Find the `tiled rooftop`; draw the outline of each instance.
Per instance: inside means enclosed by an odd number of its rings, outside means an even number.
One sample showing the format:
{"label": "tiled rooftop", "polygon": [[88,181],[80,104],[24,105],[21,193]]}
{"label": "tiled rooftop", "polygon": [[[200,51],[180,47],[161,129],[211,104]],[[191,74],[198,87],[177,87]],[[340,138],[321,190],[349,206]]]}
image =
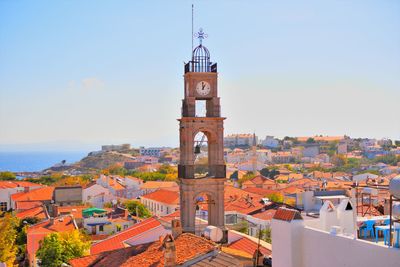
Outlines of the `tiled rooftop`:
{"label": "tiled rooftop", "polygon": [[124,242],[125,241],[135,236],[143,233],[161,225],[159,221],[154,218],[150,218],[130,227],[127,229],[104,240],[97,243],[93,244],[90,250],[92,254],[96,254],[107,251],[118,249],[125,247]]}
{"label": "tiled rooftop", "polygon": [[274,219],[278,220],[287,221],[289,222],[295,219],[302,219],[300,212],[296,210],[292,209],[283,208],[279,208],[276,212],[273,218]]}
{"label": "tiled rooftop", "polygon": [[[257,250],[258,244],[255,242],[245,237],[244,237],[240,239],[234,242],[233,242],[227,246],[228,248],[235,249],[241,251],[243,251],[251,255],[253,255],[256,250]],[[271,255],[272,253],[272,251],[260,245],[260,251],[265,255]]]}
{"label": "tiled rooftop", "polygon": [[41,206],[37,206],[35,207],[30,209],[24,210],[20,212],[16,213],[16,217],[20,219],[22,219],[30,217],[34,217],[38,219],[46,219],[47,217],[47,215],[43,207]]}
{"label": "tiled rooftop", "polygon": [[[149,266],[153,267],[160,266],[164,266],[164,250],[160,241],[156,241],[151,243],[125,248],[121,248],[116,250],[104,252],[81,258],[71,260],[70,263],[73,267],[84,267],[89,266],[96,267],[100,266],[115,267],[144,267]],[[177,264],[182,264],[199,256],[215,250],[216,245],[207,239],[190,234],[185,233],[177,237],[175,241],[176,251],[176,258]]]}
{"label": "tiled rooftop", "polygon": [[[214,243],[204,238],[188,233],[185,233],[178,236],[175,241],[176,251],[176,264],[182,264],[187,261],[214,250],[216,246]],[[150,266],[154,267],[159,266],[164,266],[164,253],[162,248],[162,244],[160,241],[156,241],[144,252],[136,256],[132,257],[120,266],[123,267]]]}
{"label": "tiled rooftop", "polygon": [[141,198],[149,199],[155,201],[162,203],[169,204],[175,204],[173,205],[179,204],[179,193],[174,191],[160,189],[158,190],[153,192],[142,196]]}
{"label": "tiled rooftop", "polygon": [[12,195],[11,194],[11,199],[15,201],[41,201],[52,200],[53,197],[54,187],[48,186],[50,187],[44,187],[32,190],[28,192],[17,193]]}

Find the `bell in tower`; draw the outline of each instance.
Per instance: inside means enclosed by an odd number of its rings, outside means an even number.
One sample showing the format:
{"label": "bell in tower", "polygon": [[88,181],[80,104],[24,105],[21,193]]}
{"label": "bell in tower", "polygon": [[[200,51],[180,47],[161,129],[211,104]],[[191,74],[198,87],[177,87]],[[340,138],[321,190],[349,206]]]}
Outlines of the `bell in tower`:
{"label": "bell in tower", "polygon": [[[196,229],[196,207],[199,207],[199,199],[208,199],[202,203],[208,205],[208,224],[222,228],[224,227],[224,183],[226,179],[226,168],[224,160],[223,133],[223,123],[225,119],[220,114],[220,99],[218,95],[218,80],[217,64],[211,62],[209,50],[203,44],[203,39],[207,37],[201,28],[197,35],[200,44],[193,49],[191,60],[185,64],[184,85],[184,98],[182,102],[182,116],[179,120],[180,128],[180,162],[178,166],[178,174],[180,182],[180,202],[182,227],[185,232],[200,233],[201,229]],[[206,165],[207,172],[198,173],[196,163],[203,154],[207,154],[202,163]],[[203,103],[206,111],[200,114],[199,103]]]}

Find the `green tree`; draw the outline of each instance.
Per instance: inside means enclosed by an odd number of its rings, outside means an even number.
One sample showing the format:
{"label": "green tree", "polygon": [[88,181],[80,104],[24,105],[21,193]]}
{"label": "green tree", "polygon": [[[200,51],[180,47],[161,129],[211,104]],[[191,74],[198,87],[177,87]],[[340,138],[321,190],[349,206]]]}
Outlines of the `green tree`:
{"label": "green tree", "polygon": [[311,137],[307,139],[306,142],[306,143],[310,144],[315,143],[315,139]]}
{"label": "green tree", "polygon": [[158,170],[158,172],[162,173],[163,174],[167,174],[176,173],[177,171],[177,169],[172,166],[168,164],[163,164],[163,166],[162,164]]}
{"label": "green tree", "polygon": [[237,230],[238,231],[245,234],[248,234],[249,226],[248,222],[244,220],[242,220],[235,225]]}
{"label": "green tree", "polygon": [[85,233],[78,230],[75,230],[71,232],[65,232],[60,234],[61,238],[61,242],[63,250],[63,254],[65,258],[66,262],[67,262],[71,259],[84,256],[88,254],[90,248],[91,242],[90,237],[86,234]]}
{"label": "green tree", "polygon": [[124,204],[130,213],[141,218],[147,218],[151,216],[151,212],[140,202],[135,200],[129,200],[124,203]]}
{"label": "green tree", "polygon": [[18,224],[18,219],[14,217],[10,214],[5,214],[5,216],[0,219],[0,262],[4,262],[8,266],[16,266],[15,264],[18,248],[16,244],[16,239],[17,235],[16,228]]}
{"label": "green tree", "polygon": [[63,249],[61,241],[61,238],[59,233],[52,233],[43,239],[40,243],[40,247],[38,251],[36,253],[37,256],[40,261],[40,266],[47,267],[58,267],[62,265],[66,260],[63,254]]}
{"label": "green tree", "polygon": [[346,156],[338,154],[332,157],[331,162],[335,165],[339,167],[345,166],[348,162]]}
{"label": "green tree", "polygon": [[270,201],[278,203],[283,203],[284,198],[282,194],[278,193],[272,193],[270,194],[269,194],[266,196]]}
{"label": "green tree", "polygon": [[260,231],[262,232],[259,232],[258,230],[257,236],[260,236],[261,240],[265,241],[266,242],[271,244],[272,240],[271,239],[271,228],[267,228]]}
{"label": "green tree", "polygon": [[0,172],[0,180],[16,180],[16,177],[14,173],[12,172],[6,171],[4,172]]}
{"label": "green tree", "polygon": [[74,231],[62,233],[53,233],[44,238],[40,243],[40,247],[36,254],[40,261],[40,266],[49,267],[58,267],[67,262],[71,259],[88,255],[89,249],[91,244],[90,239],[87,235],[82,232],[78,230],[74,230]]}
{"label": "green tree", "polygon": [[374,159],[374,162],[377,163],[381,162],[387,164],[395,166],[399,161],[400,163],[400,155],[389,154],[387,155],[379,156]]}
{"label": "green tree", "polygon": [[240,185],[246,181],[247,181],[255,177],[256,176],[252,171],[248,171],[247,173],[242,176],[243,177],[238,180]]}

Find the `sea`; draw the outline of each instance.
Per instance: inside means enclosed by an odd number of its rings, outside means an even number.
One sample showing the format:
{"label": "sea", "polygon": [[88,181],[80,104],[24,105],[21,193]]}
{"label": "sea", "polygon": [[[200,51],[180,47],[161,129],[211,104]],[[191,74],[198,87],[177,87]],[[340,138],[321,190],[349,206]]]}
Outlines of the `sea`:
{"label": "sea", "polygon": [[62,151],[58,152],[54,151],[38,152],[0,152],[0,171],[25,172],[32,172],[41,171],[54,165],[61,162],[62,160],[66,160],[66,164],[70,164],[78,161],[87,155],[89,153],[86,151]]}

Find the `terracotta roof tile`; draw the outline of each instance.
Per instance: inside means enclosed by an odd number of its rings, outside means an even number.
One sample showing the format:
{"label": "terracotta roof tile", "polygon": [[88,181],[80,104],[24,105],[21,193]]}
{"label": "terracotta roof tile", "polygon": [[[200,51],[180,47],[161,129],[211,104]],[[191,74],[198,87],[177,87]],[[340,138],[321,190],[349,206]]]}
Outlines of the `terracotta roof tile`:
{"label": "terracotta roof tile", "polygon": [[159,221],[154,218],[150,218],[130,227],[129,228],[106,239],[92,245],[90,250],[91,254],[95,254],[100,253],[105,251],[109,251],[125,247],[124,242],[125,241],[135,236],[143,233],[148,231],[161,225]]}
{"label": "terracotta roof tile", "polygon": [[270,194],[277,193],[280,191],[274,190],[261,188],[253,187],[249,187],[242,190],[244,190],[244,191],[256,194],[261,196],[264,197]]}
{"label": "terracotta roof tile", "polygon": [[0,189],[12,188],[21,187],[33,187],[42,186],[39,184],[33,183],[25,181],[0,181]]}
{"label": "terracotta roof tile", "polygon": [[21,211],[30,209],[41,206],[43,205],[41,201],[19,201],[15,203],[16,205],[16,210]]}
{"label": "terracotta roof tile", "polygon": [[[227,246],[228,248],[235,249],[241,251],[243,251],[251,255],[253,255],[256,250],[257,250],[258,244],[255,242],[247,238],[244,237],[240,239],[234,242],[233,242]],[[265,255],[270,255],[272,254],[271,250],[268,249],[260,245],[260,251]]]}
{"label": "terracotta roof tile", "polygon": [[34,217],[40,219],[46,219],[47,217],[47,215],[43,207],[41,206],[37,206],[39,207],[36,207],[29,209],[16,213],[16,217],[17,217],[20,219],[22,219],[30,217]]}
{"label": "terracotta roof tile", "polygon": [[[214,243],[204,238],[189,233],[185,233],[180,235],[175,239],[176,255],[176,260],[177,266],[184,263],[199,256],[215,250],[216,246]],[[162,248],[162,244],[160,241],[156,241],[145,251],[142,253],[130,258],[128,261],[121,265],[121,267],[140,267],[150,266],[154,267],[159,266],[164,266],[164,252]]]}
{"label": "terracotta roof tile", "polygon": [[11,195],[12,200],[17,201],[39,201],[52,200],[53,197],[54,187],[48,186],[50,187],[46,187],[35,189],[25,193],[19,193]]}
{"label": "terracotta roof tile", "polygon": [[179,193],[174,191],[168,190],[160,189],[154,192],[141,196],[141,198],[144,198],[159,202],[169,204],[179,204]]}
{"label": "terracotta roof tile", "polygon": [[141,189],[155,189],[171,187],[178,187],[178,186],[176,182],[166,181],[147,181],[141,185]]}
{"label": "terracotta roof tile", "polygon": [[273,219],[285,221],[291,222],[290,221],[299,219],[302,220],[301,214],[297,210],[285,208],[279,208],[273,217]]}
{"label": "terracotta roof tile", "polygon": [[144,244],[131,247],[123,248],[111,251],[104,252],[97,254],[84,257],[80,258],[73,259],[69,262],[72,267],[89,267],[100,266],[115,267],[120,266],[124,263],[131,257],[143,252],[149,247],[151,243],[147,243],[149,244]]}

